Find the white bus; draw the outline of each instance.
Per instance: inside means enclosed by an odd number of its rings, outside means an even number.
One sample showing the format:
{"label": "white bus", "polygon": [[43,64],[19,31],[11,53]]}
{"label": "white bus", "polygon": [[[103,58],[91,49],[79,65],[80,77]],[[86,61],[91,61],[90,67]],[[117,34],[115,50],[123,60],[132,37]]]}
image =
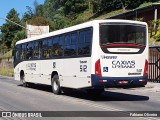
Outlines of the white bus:
{"label": "white bus", "polygon": [[35,37],[22,40],[18,41],[15,46],[14,53],[14,74],[15,80],[23,81],[22,82],[25,87],[30,83],[42,84],[51,85],[54,93],[59,95],[64,88],[82,89],[81,88],[99,93],[105,90],[104,88],[114,87],[118,87],[122,88],[127,87],[139,87],[143,86],[147,84],[148,68],[148,31],[147,24],[143,22],[124,20],[97,20],[85,23],[74,26]]}

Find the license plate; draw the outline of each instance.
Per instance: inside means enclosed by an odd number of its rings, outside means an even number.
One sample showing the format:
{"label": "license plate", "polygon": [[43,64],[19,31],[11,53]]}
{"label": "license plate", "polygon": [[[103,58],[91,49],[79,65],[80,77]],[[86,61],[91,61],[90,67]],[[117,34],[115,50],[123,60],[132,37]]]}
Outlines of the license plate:
{"label": "license plate", "polygon": [[128,81],[126,80],[122,80],[118,81],[118,84],[128,84]]}

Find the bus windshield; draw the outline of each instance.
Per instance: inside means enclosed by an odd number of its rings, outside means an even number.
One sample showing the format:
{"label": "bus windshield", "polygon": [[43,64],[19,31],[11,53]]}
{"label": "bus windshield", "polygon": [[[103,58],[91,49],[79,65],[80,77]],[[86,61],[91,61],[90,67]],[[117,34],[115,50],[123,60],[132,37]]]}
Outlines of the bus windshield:
{"label": "bus windshield", "polygon": [[123,43],[128,44],[136,44],[144,46],[146,45],[146,26],[142,25],[134,24],[126,24],[118,23],[116,24],[112,23],[108,23],[106,24],[100,24],[100,45],[101,47],[106,45],[109,44],[117,44],[115,43],[119,44]]}

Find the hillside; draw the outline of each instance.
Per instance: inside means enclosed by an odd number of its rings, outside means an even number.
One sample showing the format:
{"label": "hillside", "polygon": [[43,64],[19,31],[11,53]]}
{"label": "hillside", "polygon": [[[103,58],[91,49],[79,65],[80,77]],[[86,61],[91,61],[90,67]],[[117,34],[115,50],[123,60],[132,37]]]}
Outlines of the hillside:
{"label": "hillside", "polygon": [[[126,0],[117,0],[113,1],[109,0],[108,1],[104,0],[94,1],[96,0],[78,0],[74,1],[66,0],[53,0],[55,1],[49,0],[45,0],[44,4],[42,5],[38,5],[38,3],[35,4],[35,8],[33,9],[29,7],[27,7],[28,12],[27,10],[26,12],[21,19],[19,18],[18,13],[15,9],[11,9],[6,17],[11,20],[24,26],[25,26],[26,22],[26,20],[28,24],[37,25],[37,26],[42,25],[49,25],[50,27],[50,32],[53,31],[71,26],[96,19],[102,19],[117,15],[121,13],[126,12],[129,10],[146,6],[153,3],[153,2],[157,2],[160,0]],[[9,49],[13,48],[15,44],[18,40],[26,38],[26,30],[23,29],[7,21],[1,28],[2,35],[1,33],[0,37],[4,41],[0,43],[0,51],[1,53],[1,48],[5,47],[5,48]],[[154,41],[154,37],[150,38],[150,42]]]}

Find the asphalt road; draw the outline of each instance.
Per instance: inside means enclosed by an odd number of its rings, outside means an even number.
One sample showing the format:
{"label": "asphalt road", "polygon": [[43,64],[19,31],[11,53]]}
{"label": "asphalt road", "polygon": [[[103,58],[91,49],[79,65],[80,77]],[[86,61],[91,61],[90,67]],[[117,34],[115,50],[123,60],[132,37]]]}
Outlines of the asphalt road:
{"label": "asphalt road", "polygon": [[[21,82],[13,80],[13,78],[4,77],[0,76],[0,111],[120,111],[122,112],[112,112],[120,116],[127,113],[128,116],[128,111],[160,111],[160,92],[156,91],[152,88],[143,88],[121,89],[107,89],[102,95],[98,97],[89,95],[82,91],[74,91],[71,93],[59,95],[55,95],[53,94],[50,86],[38,85],[34,85],[30,87],[26,88],[22,86]],[[114,120],[112,119],[119,120],[129,120],[127,119],[134,120],[160,120],[160,118],[158,117],[105,117],[102,115],[104,117],[97,117],[99,112],[89,113],[89,112],[85,114],[93,114],[96,116],[86,117],[84,116],[74,117],[75,112],[66,113],[64,114],[73,117],[56,117],[50,118],[52,117],[42,118],[22,118],[18,117],[12,118],[0,118],[0,119],[9,120],[19,120],[23,119],[36,120],[43,120],[47,119],[54,120],[52,119],[65,120],[73,120],[77,119],[82,120]],[[59,113],[53,113],[56,114],[61,114]],[[107,113],[105,114],[109,114],[111,113]]]}

